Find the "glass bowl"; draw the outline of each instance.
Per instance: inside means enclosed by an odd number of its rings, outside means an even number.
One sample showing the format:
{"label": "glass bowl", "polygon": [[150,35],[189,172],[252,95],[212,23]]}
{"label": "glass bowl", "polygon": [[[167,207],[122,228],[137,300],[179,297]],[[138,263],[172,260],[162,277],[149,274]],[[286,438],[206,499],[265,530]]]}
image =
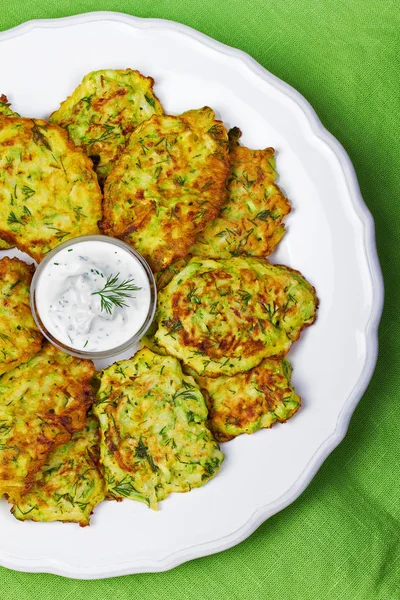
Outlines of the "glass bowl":
{"label": "glass bowl", "polygon": [[[55,346],[61,350],[74,356],[85,359],[94,359],[109,358],[124,352],[134,345],[145,333],[153,321],[156,307],[157,293],[156,286],[153,274],[148,264],[142,255],[126,243],[118,239],[102,235],[88,235],[74,238],[62,243],[47,254],[38,266],[34,274],[31,285],[30,300],[31,308],[34,319],[41,333]],[[101,242],[112,246],[121,248],[130,254],[140,263],[144,270],[148,280],[150,294],[149,307],[146,318],[138,331],[130,338],[120,345],[100,351],[87,351],[75,348],[67,345],[58,339],[51,333],[47,329],[40,316],[40,312],[37,302],[37,290],[40,279],[46,267],[49,263],[58,253],[66,248],[72,247],[80,243],[91,241]]]}

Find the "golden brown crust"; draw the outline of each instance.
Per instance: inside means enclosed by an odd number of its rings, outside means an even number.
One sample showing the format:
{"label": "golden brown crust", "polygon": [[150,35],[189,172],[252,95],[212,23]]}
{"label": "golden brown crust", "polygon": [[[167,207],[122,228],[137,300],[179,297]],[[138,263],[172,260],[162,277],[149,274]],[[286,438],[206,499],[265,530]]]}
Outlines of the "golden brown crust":
{"label": "golden brown crust", "polygon": [[34,358],[2,376],[0,390],[0,420],[2,424],[0,431],[0,495],[7,494],[14,500],[33,485],[36,473],[41,469],[50,451],[67,442],[75,432],[83,430],[86,423],[86,413],[94,398],[90,382],[95,370],[92,362],[79,360],[61,352],[49,343],[45,343],[42,349]]}
{"label": "golden brown crust", "polygon": [[259,364],[264,358],[284,356],[305,326],[314,323],[317,301],[314,288],[297,272],[281,266],[273,265],[262,259],[241,256],[219,261],[197,257],[193,257],[186,267],[175,276],[159,295],[159,306],[157,315],[158,329],[155,335],[155,342],[160,345],[170,354],[183,360],[184,364],[201,375],[216,377],[222,374],[231,375],[249,370]]}
{"label": "golden brown crust", "polygon": [[47,458],[45,464],[36,475],[33,486],[28,492],[13,498],[16,503],[11,510],[12,514],[19,520],[31,520],[39,522],[49,522],[53,521],[74,522],[82,526],[89,525],[90,516],[95,506],[105,498],[105,484],[100,463],[100,436],[97,418],[89,417],[85,429],[73,435],[71,440],[51,452]]}
{"label": "golden brown crust", "polygon": [[251,434],[262,428],[269,428],[276,422],[284,423],[296,413],[301,405],[301,398],[297,395],[290,382],[291,368],[287,360],[267,359],[254,368],[247,372],[231,376],[221,376],[217,378],[211,378],[194,375],[206,400],[208,408],[208,425],[214,436],[220,442],[226,442],[243,433]]}
{"label": "golden brown crust", "polygon": [[35,268],[16,258],[3,257],[0,261],[0,375],[15,368],[37,354],[41,347],[43,338],[32,317],[30,306],[30,285]]}

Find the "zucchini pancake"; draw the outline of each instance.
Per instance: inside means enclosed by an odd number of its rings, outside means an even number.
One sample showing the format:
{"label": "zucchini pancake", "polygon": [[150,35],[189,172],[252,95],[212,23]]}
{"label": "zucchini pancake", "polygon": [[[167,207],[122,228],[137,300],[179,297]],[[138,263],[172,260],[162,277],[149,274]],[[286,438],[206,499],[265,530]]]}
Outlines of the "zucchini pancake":
{"label": "zucchini pancake", "polygon": [[94,373],[94,364],[90,361],[77,359],[63,353],[47,342],[36,356],[0,378],[0,497],[6,493],[13,503],[18,503],[20,496],[27,492],[34,484],[36,474],[46,462],[49,452],[70,440],[73,433],[84,429],[86,422],[86,413],[93,400],[93,393],[89,383]]}
{"label": "zucchini pancake", "polygon": [[[4,95],[0,95],[0,115],[18,117],[19,115],[13,111],[10,107],[10,105],[6,96]],[[7,249],[9,249],[13,247],[13,245],[8,243],[4,240],[0,239],[0,250]]]}
{"label": "zucchini pancake", "polygon": [[220,209],[220,214],[196,237],[196,242],[189,252],[193,255],[217,259],[223,259],[244,254],[259,257],[265,257],[271,253],[284,234],[285,228],[282,222],[284,217],[290,212],[291,208],[288,200],[274,182],[277,176],[275,169],[274,149],[252,150],[239,145],[240,131],[237,127],[229,131],[229,144],[230,172],[227,184],[227,196]]}
{"label": "zucchini pancake", "polygon": [[231,375],[248,370],[257,365],[265,358],[284,356],[299,336],[303,328],[312,324],[316,317],[317,299],[315,290],[298,272],[283,266],[271,264],[265,260],[248,257],[236,257],[218,261],[194,257],[189,263],[159,294],[157,317],[158,329],[155,335],[155,342],[164,348],[168,353],[182,360],[185,365],[195,370],[198,374],[213,377],[223,374]]}
{"label": "zucchini pancake", "polygon": [[301,400],[290,383],[291,367],[288,360],[266,359],[256,367],[245,373],[241,373],[230,377],[224,375],[214,378],[194,375],[206,400],[208,408],[208,425],[218,442],[224,442],[230,440],[243,433],[250,434],[262,428],[270,428],[276,421],[285,422],[300,408]]}
{"label": "zucchini pancake", "polygon": [[100,433],[97,419],[90,416],[84,430],[73,435],[70,441],[51,452],[41,470],[36,476],[32,489],[18,500],[18,504],[14,505],[11,512],[18,520],[28,520],[48,522],[55,521],[76,522],[82,526],[89,525],[90,516],[95,506],[105,499],[105,485],[99,462],[99,449]]}
{"label": "zucchini pancake", "polygon": [[30,304],[30,288],[34,267],[23,262],[16,258],[3,257],[0,262],[0,375],[15,368],[22,363],[27,361],[39,352],[43,339],[41,334],[37,328],[31,313]]}
{"label": "zucchini pancake", "polygon": [[184,492],[203,485],[219,471],[223,459],[223,455],[212,435],[206,427],[207,409],[203,396],[192,377],[184,375],[178,360],[170,356],[158,356],[145,347],[129,360],[116,363],[100,374],[100,385],[94,410],[99,419],[102,432],[101,455],[109,497],[128,498],[144,502],[152,508],[157,510],[157,502],[163,499],[171,492]]}
{"label": "zucchini pancake", "polygon": [[186,256],[189,248],[195,242],[195,236],[211,220],[216,217],[226,194],[225,185],[229,170],[227,131],[221,121],[217,121],[211,107],[186,112],[179,116],[153,116],[135,130],[117,164],[111,172],[104,186],[104,220],[101,226],[106,234],[122,238],[137,249],[146,259],[155,272],[161,271],[174,262]]}
{"label": "zucchini pancake", "polygon": [[139,124],[148,119],[154,114],[163,114],[162,106],[153,91],[154,80],[134,70],[102,70],[89,73],[68,99],[63,102],[58,110],[50,116],[50,121],[66,129],[71,139],[77,146],[81,146],[96,166],[99,181],[102,185],[125,146],[130,135]]}
{"label": "zucchini pancake", "polygon": [[97,223],[101,216],[101,193],[90,159],[70,141],[66,132],[55,125],[50,125],[45,121],[0,115],[0,237],[9,243],[13,244],[39,262],[47,252],[63,241],[81,235],[98,233]]}

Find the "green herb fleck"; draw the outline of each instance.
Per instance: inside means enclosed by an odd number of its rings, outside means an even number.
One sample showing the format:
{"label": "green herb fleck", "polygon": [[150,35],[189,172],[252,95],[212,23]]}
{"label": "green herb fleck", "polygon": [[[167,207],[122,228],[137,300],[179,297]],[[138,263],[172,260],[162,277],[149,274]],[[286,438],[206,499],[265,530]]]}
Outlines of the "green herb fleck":
{"label": "green herb fleck", "polygon": [[56,239],[60,241],[62,241],[64,237],[68,236],[70,232],[66,232],[56,227],[46,224],[46,227],[51,230],[53,230],[56,232],[55,235]]}
{"label": "green herb fleck", "polygon": [[149,464],[153,472],[157,472],[157,467],[154,462],[152,456],[148,454],[148,448],[141,439],[140,439],[138,444],[135,450],[135,457],[141,459],[146,459]]}
{"label": "green herb fleck", "polygon": [[166,335],[172,335],[172,334],[177,332],[183,330],[183,326],[180,320],[178,319],[168,319],[163,321],[162,320],[162,325],[168,329],[169,333]]}
{"label": "green herb fleck", "polygon": [[14,212],[10,212],[7,219],[7,222],[9,225],[14,224],[18,224],[23,225],[23,222],[20,220],[18,218],[15,214]]}
{"label": "green herb fleck", "polygon": [[32,131],[33,141],[38,145],[42,144],[44,146],[49,150],[51,151],[52,150],[50,145],[44,134],[43,134],[41,130],[46,130],[48,126],[39,125],[32,119],[33,124]]}
{"label": "green herb fleck", "polygon": [[269,210],[262,210],[264,211],[260,211],[256,216],[255,219],[260,219],[258,220],[266,221],[270,218],[271,214],[271,211]]}
{"label": "green herb fleck", "polygon": [[87,218],[85,214],[83,213],[82,212],[83,208],[80,206],[76,206],[78,207],[74,207],[74,211],[76,216],[77,221],[80,221],[81,217],[83,218]]}
{"label": "green herb fleck", "polygon": [[200,303],[201,305],[201,299],[195,294],[196,290],[195,288],[191,288],[190,292],[187,294],[187,298],[189,302],[192,302],[199,305]]}
{"label": "green herb fleck", "polygon": [[13,283],[10,287],[10,290],[14,289],[20,282],[21,284],[21,280],[17,280],[17,281]]}
{"label": "green herb fleck", "polygon": [[159,166],[155,168],[154,174],[154,178],[157,179],[160,175],[162,171],[162,167]]}
{"label": "green herb fleck", "polygon": [[210,187],[214,185],[215,182],[213,181],[209,181],[205,183],[202,187],[202,191],[204,191]]}
{"label": "green herb fleck", "polygon": [[173,180],[177,185],[182,186],[185,184],[186,179],[184,177],[180,176],[176,176]]}
{"label": "green herb fleck", "polygon": [[244,290],[239,289],[238,292],[241,297],[242,302],[247,306],[248,305],[251,298],[252,298],[252,294]]}
{"label": "green herb fleck", "polygon": [[81,98],[81,102],[85,103],[87,106],[89,108],[91,104],[91,100],[94,94],[91,94],[91,95]]}
{"label": "green herb fleck", "polygon": [[146,94],[145,93],[145,98],[149,105],[153,107],[154,109],[155,105],[155,101],[154,98]]}
{"label": "green herb fleck", "polygon": [[125,478],[115,486],[114,485],[113,490],[117,495],[125,497],[129,497],[132,493],[137,494],[139,494],[138,490],[132,485],[131,481],[126,480],[126,478]]}
{"label": "green herb fleck", "polygon": [[33,189],[27,186],[23,186],[22,189],[22,191],[25,197],[25,200],[29,199],[32,196],[36,193]]}

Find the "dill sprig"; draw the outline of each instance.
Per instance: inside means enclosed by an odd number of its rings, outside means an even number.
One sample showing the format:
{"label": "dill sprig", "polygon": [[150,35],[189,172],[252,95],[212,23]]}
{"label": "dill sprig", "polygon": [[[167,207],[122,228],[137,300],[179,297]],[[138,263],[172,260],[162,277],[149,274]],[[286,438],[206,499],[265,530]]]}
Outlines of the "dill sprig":
{"label": "dill sprig", "polygon": [[133,296],[128,292],[137,291],[143,289],[133,284],[134,279],[128,279],[119,283],[118,280],[120,273],[108,276],[105,284],[102,289],[92,293],[92,295],[99,295],[101,300],[101,309],[111,314],[113,305],[121,308],[128,306],[124,300],[126,298],[132,298]]}

